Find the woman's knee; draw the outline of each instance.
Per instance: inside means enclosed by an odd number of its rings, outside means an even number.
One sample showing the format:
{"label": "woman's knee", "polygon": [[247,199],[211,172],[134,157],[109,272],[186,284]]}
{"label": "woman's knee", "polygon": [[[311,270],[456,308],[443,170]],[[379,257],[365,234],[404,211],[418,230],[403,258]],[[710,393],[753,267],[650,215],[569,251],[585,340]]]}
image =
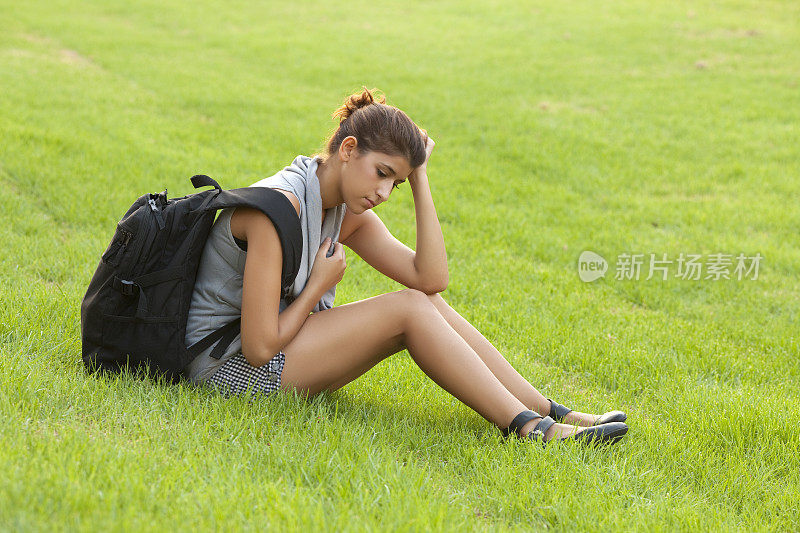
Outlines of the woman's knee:
{"label": "woman's knee", "polygon": [[424,307],[431,303],[429,295],[419,290],[410,288],[407,288],[396,292],[396,294],[401,297],[404,302],[412,308],[417,308]]}
{"label": "woman's knee", "polygon": [[409,288],[396,292],[399,302],[398,308],[401,312],[402,318],[406,324],[427,315],[429,313],[438,313],[433,302],[427,294],[418,290]]}

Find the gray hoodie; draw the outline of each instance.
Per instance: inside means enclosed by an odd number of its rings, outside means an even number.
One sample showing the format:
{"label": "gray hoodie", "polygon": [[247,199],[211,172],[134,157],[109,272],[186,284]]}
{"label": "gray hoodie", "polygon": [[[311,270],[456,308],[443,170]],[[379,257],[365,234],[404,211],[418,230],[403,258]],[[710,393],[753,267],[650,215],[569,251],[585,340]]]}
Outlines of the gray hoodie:
{"label": "gray hoodie", "polygon": [[[322,202],[319,182],[316,172],[318,164],[316,160],[306,156],[298,155],[291,164],[276,174],[251,185],[283,190],[293,193],[300,202],[300,219],[303,236],[302,256],[299,270],[287,300],[289,304],[302,292],[308,280],[315,257],[323,240],[330,236],[333,243],[338,241],[341,225],[346,209],[345,203],[326,210],[324,224],[322,220]],[[335,296],[335,285],[324,294],[314,309],[314,312],[332,308]]]}

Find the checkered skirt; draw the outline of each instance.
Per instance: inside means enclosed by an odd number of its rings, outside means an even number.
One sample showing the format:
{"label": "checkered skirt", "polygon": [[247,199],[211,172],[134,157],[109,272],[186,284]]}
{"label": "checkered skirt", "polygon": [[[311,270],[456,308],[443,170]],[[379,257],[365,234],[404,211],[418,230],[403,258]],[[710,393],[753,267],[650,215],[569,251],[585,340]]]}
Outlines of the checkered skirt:
{"label": "checkered skirt", "polygon": [[258,367],[251,366],[241,352],[237,352],[224,363],[206,382],[224,394],[240,394],[249,391],[269,394],[279,389],[281,382],[281,376],[285,362],[285,355],[282,351],[276,355],[265,365]]}

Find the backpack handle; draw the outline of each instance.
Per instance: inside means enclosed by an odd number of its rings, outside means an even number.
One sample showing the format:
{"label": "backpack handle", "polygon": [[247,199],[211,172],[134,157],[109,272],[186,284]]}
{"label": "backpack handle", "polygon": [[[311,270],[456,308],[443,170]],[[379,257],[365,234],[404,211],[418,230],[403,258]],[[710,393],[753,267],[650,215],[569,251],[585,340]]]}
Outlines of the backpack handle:
{"label": "backpack handle", "polygon": [[219,190],[222,190],[219,184],[213,179],[206,175],[194,175],[191,179],[194,188],[200,188],[206,186],[212,186]]}

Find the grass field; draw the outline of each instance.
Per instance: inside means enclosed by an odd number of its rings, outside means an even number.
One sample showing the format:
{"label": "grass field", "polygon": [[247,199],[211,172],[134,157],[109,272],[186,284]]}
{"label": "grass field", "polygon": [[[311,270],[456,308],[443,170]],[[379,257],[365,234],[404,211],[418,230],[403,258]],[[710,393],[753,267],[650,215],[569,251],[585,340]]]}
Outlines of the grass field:
{"label": "grass field", "polygon": [[[771,1],[675,2],[388,2],[372,6],[339,2],[0,1],[0,529],[7,531],[240,529],[411,530],[778,530],[800,530],[799,346],[800,98],[800,3]],[[627,410],[631,430],[619,446],[594,450],[568,445],[541,447],[501,439],[498,430],[425,377],[406,351],[388,359],[353,383],[307,401],[289,393],[251,402],[185,386],[87,376],[80,361],[80,300],[118,219],[138,195],[168,188],[172,197],[190,193],[189,175],[207,173],[226,187],[244,186],[278,171],[297,155],[317,152],[335,124],[330,115],[345,96],[363,85],[380,88],[437,141],[428,172],[447,246],[451,281],[443,297],[477,327],[544,394],[581,411]],[[763,256],[757,278],[681,280],[673,263],[668,280],[645,278],[650,253],[675,259],[682,254]],[[401,288],[348,251],[348,271],[337,289],[337,305]],[[414,246],[413,202],[407,183],[376,211],[399,239]],[[578,277],[578,256],[591,249],[609,261],[607,276],[587,284]],[[646,254],[641,279],[615,279],[620,255]]]}

